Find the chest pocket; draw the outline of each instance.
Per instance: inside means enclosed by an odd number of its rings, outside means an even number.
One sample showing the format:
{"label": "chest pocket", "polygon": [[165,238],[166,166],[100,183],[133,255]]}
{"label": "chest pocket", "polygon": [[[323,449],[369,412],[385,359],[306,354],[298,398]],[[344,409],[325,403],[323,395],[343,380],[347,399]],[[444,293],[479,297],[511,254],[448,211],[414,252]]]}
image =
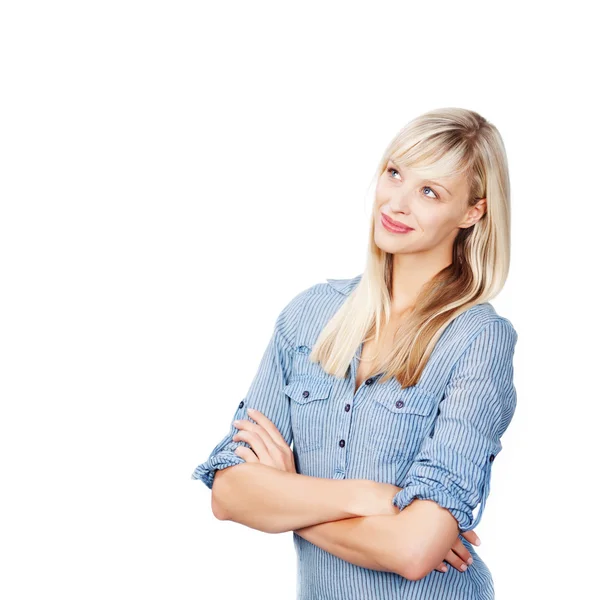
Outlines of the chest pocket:
{"label": "chest pocket", "polygon": [[319,378],[306,376],[292,379],[283,389],[284,393],[290,398],[290,407],[294,448],[300,453],[318,450],[323,446],[325,423],[327,418],[332,382]]}
{"label": "chest pocket", "polygon": [[416,385],[397,392],[380,395],[375,397],[371,406],[370,425],[368,444],[379,459],[387,461],[394,461],[402,457],[410,460],[418,450],[426,434],[431,421],[430,417],[436,406],[436,400],[433,394]]}

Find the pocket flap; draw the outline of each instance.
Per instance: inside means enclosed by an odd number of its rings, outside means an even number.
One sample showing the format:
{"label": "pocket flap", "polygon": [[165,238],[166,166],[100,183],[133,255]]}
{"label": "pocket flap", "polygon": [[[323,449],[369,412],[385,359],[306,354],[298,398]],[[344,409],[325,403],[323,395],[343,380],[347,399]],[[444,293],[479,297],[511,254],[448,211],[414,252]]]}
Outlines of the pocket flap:
{"label": "pocket flap", "polygon": [[435,398],[432,394],[417,385],[409,387],[396,394],[386,395],[383,397],[376,397],[377,401],[395,414],[414,414],[422,416],[429,416],[435,407]]}
{"label": "pocket flap", "polygon": [[291,381],[283,388],[284,393],[298,403],[305,404],[317,400],[321,400],[328,399],[332,388],[332,383],[326,380],[306,377],[307,378],[298,379]]}

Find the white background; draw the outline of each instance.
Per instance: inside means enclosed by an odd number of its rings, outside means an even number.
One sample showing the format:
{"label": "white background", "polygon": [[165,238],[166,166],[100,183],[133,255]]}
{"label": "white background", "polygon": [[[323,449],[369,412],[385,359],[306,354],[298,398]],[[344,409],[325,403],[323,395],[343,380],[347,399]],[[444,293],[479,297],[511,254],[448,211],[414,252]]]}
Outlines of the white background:
{"label": "white background", "polygon": [[514,361],[519,404],[496,465],[485,517],[476,531],[483,540],[478,552],[493,573],[498,600],[595,597],[597,519],[593,491],[598,470],[597,297],[593,290],[598,276],[598,139],[597,31],[585,3],[366,3],[318,2],[16,2],[0,8],[0,320],[1,597],[10,600],[29,598],[108,599],[295,598],[296,559],[291,534],[270,535],[212,517],[209,490],[190,475],[224,434],[253,377],[279,311],[298,292],[326,278],[350,278],[363,271],[371,201],[369,186],[385,146],[407,121],[433,107],[458,106],[478,111],[500,129],[509,155],[513,206],[512,266],[506,287],[493,303],[498,313],[509,318],[520,334]]}

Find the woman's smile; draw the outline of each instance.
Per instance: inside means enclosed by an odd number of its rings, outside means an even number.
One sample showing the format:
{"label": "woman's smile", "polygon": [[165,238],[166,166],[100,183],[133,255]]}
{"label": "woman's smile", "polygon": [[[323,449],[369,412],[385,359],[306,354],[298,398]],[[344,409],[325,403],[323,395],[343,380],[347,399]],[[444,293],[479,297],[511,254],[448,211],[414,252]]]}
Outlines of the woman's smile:
{"label": "woman's smile", "polygon": [[400,222],[392,220],[392,219],[383,213],[381,213],[381,222],[385,229],[393,233],[408,233],[415,229],[411,228]]}

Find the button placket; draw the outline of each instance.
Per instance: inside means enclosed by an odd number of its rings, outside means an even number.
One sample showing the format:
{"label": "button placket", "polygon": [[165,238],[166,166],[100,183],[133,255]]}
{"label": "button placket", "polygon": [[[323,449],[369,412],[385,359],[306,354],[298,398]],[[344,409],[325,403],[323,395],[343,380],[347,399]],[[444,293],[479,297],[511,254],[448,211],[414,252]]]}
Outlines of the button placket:
{"label": "button placket", "polygon": [[[348,415],[342,435],[343,437],[338,440],[338,447],[342,449],[346,447],[346,443],[349,438],[350,434],[351,421],[352,417],[351,409],[356,408],[357,401],[360,397],[360,393],[364,386],[372,386],[381,374],[377,374],[368,378],[361,384],[352,397],[352,403],[348,402],[344,404],[344,410]],[[363,342],[360,347],[359,355],[354,357],[350,369],[350,382],[351,388],[353,391],[356,380],[358,358],[362,352]],[[345,474],[346,453],[340,453],[340,458],[338,463],[335,468],[335,474]]]}

